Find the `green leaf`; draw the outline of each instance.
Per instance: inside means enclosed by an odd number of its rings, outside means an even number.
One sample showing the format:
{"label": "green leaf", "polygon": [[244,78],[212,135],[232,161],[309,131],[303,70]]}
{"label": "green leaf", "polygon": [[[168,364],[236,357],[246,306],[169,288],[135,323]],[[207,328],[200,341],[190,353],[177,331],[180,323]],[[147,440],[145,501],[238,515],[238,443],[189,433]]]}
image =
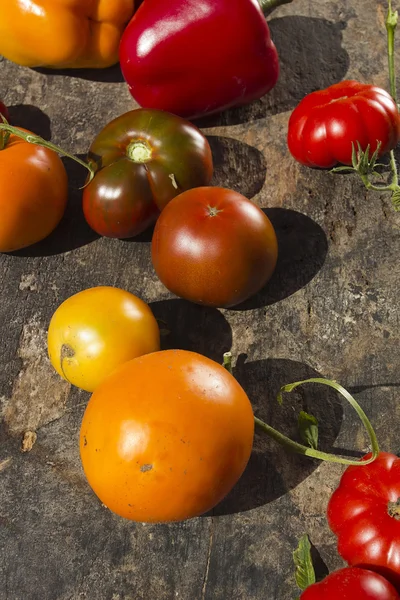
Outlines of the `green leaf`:
{"label": "green leaf", "polygon": [[377,161],[381,146],[382,146],[382,142],[378,140],[377,141],[377,147],[372,156],[370,160],[370,167],[372,170],[375,166],[376,162]]}
{"label": "green leaf", "polygon": [[395,210],[396,211],[400,211],[400,188],[393,191],[392,196],[392,201],[393,207]]}
{"label": "green leaf", "polygon": [[314,449],[318,449],[318,423],[317,419],[313,416],[304,411],[301,411],[298,418],[298,425],[301,438],[304,443],[310,447]]}
{"label": "green leaf", "polygon": [[307,533],[301,537],[297,548],[293,553],[293,558],[296,569],[295,572],[295,579],[298,587],[302,590],[304,590],[308,587],[316,582],[315,572],[313,567],[311,555],[311,546]]}

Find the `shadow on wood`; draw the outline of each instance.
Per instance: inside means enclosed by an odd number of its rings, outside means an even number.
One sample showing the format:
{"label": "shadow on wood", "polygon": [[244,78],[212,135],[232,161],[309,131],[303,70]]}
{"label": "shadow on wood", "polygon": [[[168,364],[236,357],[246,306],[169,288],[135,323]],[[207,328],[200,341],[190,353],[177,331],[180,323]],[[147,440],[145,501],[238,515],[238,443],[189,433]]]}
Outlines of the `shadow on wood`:
{"label": "shadow on wood", "polygon": [[272,115],[292,110],[306,94],[329,86],[343,79],[349,68],[349,55],[342,46],[342,31],[345,27],[345,23],[336,23],[323,19],[298,16],[288,16],[270,20],[269,25],[272,38],[277,48],[280,62],[280,75],[277,85],[266,95],[260,99],[246,106],[230,109],[218,114],[203,117],[196,120],[196,124],[201,127],[232,125],[254,121]]}
{"label": "shadow on wood", "polygon": [[232,138],[219,136],[207,136],[212,151],[214,167],[214,173],[211,185],[228,188],[236,191],[250,199],[260,192],[264,184],[266,175],[267,167],[264,155],[258,149],[240,141]]}
{"label": "shadow on wood", "polygon": [[115,65],[104,69],[54,69],[41,67],[33,68],[33,71],[46,75],[47,77],[52,76],[71,77],[86,80],[107,83],[117,83],[124,82],[124,80],[119,63]]}
{"label": "shadow on wood", "polygon": [[[317,418],[319,426],[319,448],[327,452],[332,451],[332,447],[339,432],[343,416],[343,409],[340,397],[333,389],[317,384],[307,384],[284,396],[282,407],[277,401],[277,395],[282,385],[314,377],[322,377],[315,370],[304,364],[286,359],[269,359],[246,363],[244,355],[240,355],[233,373],[249,396],[256,416],[296,441],[301,442],[298,431],[297,420],[300,411],[304,410]],[[282,447],[261,431],[256,430],[252,455],[244,474],[231,492],[208,516],[231,514],[249,510],[266,504],[282,496],[305,480],[318,467],[319,461],[285,451]]]}
{"label": "shadow on wood", "polygon": [[221,363],[223,354],[232,347],[232,333],[230,325],[221,312],[213,308],[203,307],[178,298],[153,302],[149,305],[158,321],[161,329],[165,328],[169,333],[162,338],[162,349],[182,349],[197,352]]}
{"label": "shadow on wood", "polygon": [[275,228],[278,240],[278,262],[272,278],[260,292],[248,300],[229,310],[248,310],[273,304],[291,295],[309,283],[323,266],[327,254],[328,244],[326,236],[322,228],[309,217],[296,211],[280,208],[263,209]]}
{"label": "shadow on wood", "polygon": [[21,104],[8,107],[10,122],[13,126],[20,127],[31,131],[48,141],[51,140],[51,126],[50,119],[44,112],[34,105],[28,105]]}

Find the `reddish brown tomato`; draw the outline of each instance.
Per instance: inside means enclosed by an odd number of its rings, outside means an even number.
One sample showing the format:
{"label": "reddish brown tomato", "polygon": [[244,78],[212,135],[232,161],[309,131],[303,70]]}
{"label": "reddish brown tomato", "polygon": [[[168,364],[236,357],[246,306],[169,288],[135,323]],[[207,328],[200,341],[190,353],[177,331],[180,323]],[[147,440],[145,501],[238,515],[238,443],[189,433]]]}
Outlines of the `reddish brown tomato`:
{"label": "reddish brown tomato", "polygon": [[288,135],[288,146],[291,153],[296,160],[309,167],[331,168],[338,163],[352,165],[352,142],[357,150],[357,141],[364,151],[370,144],[370,153],[374,152],[381,141],[380,156],[397,146],[400,136],[400,119],[396,104],[387,91],[378,87],[348,80],[333,85],[324,90],[319,90],[307,95],[294,110],[289,120]]}
{"label": "reddish brown tomato", "polygon": [[320,582],[310,586],[300,595],[300,600],[400,600],[400,597],[393,586],[380,575],[367,569],[355,568],[350,567],[341,569],[332,573]]}
{"label": "reddish brown tomato", "polygon": [[91,145],[89,153],[89,161],[95,172],[94,179],[85,187],[83,195],[83,209],[86,220],[93,229],[101,235],[110,237],[127,238],[137,235],[154,223],[159,213],[169,201],[183,191],[209,183],[213,173],[212,153],[208,141],[198,128],[184,119],[163,111],[155,110],[137,109],[124,114],[115,119],[102,130]]}
{"label": "reddish brown tomato", "polygon": [[164,285],[176,295],[196,303],[218,307],[227,307],[239,304],[259,291],[270,278],[275,268],[277,259],[277,238],[272,224],[260,208],[240,194],[229,189],[214,187],[202,187],[185,192],[176,198],[165,208],[157,222],[152,241],[152,258],[155,271]]}
{"label": "reddish brown tomato", "polygon": [[233,376],[219,364],[197,353],[179,350],[169,350],[152,353],[127,362],[112,373],[94,392],[85,411],[80,433],[80,449],[82,464],[90,486],[105,505],[122,517],[141,522],[162,522],[183,520],[199,515],[211,509],[230,491],[243,472],[251,454],[254,430],[254,419],[251,404],[245,392]]}

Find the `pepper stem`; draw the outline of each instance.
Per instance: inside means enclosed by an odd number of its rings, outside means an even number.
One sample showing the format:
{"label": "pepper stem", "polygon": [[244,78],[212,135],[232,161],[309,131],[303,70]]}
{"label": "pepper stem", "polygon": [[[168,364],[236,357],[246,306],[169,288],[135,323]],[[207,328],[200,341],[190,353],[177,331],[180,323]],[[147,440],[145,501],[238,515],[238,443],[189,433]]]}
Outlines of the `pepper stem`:
{"label": "pepper stem", "polygon": [[261,8],[265,16],[269,15],[272,11],[282,5],[291,3],[294,0],[258,0]]}
{"label": "pepper stem", "polygon": [[[337,463],[347,465],[363,466],[369,464],[375,460],[379,453],[379,444],[374,430],[367,416],[358,403],[348,391],[335,381],[323,378],[311,378],[309,379],[285,385],[280,390],[277,398],[279,403],[282,404],[282,394],[285,392],[291,392],[298,386],[309,383],[318,383],[329,386],[339,392],[350,404],[355,410],[360,418],[366,429],[370,439],[372,451],[372,456],[368,459],[363,461],[347,459],[338,455],[328,453],[306,446],[294,441],[272,427],[257,417],[254,417],[255,424],[265,433],[288,450],[313,458],[328,462]],[[223,366],[232,374],[232,356],[230,352],[226,352],[223,356]]]}
{"label": "pepper stem", "polygon": [[[17,136],[25,141],[51,150],[61,155],[73,160],[85,168],[89,171],[89,178],[86,185],[92,180],[95,174],[94,170],[89,164],[75,156],[65,151],[61,148],[57,146],[37,135],[27,132],[3,122],[0,125],[0,150],[4,148],[10,134]],[[6,137],[6,143],[3,142]],[[1,144],[4,144],[2,148]]]}

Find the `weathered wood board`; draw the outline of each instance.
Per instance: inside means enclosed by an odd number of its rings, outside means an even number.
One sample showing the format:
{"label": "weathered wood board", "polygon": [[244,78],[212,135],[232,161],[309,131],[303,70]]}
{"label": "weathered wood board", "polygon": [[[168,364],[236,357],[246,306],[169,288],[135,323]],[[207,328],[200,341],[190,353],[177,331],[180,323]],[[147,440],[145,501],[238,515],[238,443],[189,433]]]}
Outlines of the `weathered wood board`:
{"label": "weathered wood board", "polygon": [[[47,359],[46,330],[53,311],[70,295],[90,286],[113,285],[128,289],[150,303],[156,316],[165,320],[171,333],[163,345],[197,350],[217,360],[230,348],[239,359],[235,373],[251,397],[257,414],[294,436],[298,409],[305,406],[320,418],[323,447],[367,450],[367,441],[356,415],[327,390],[310,388],[287,397],[283,409],[274,400],[279,386],[316,373],[337,379],[354,392],[374,423],[383,448],[396,453],[400,448],[399,355],[400,217],[392,210],[388,196],[366,192],[358,178],[305,169],[294,162],[286,150],[287,121],[291,110],[306,93],[349,77],[387,87],[385,2],[378,0],[295,0],[272,15],[269,24],[281,58],[281,80],[271,94],[253,105],[200,121],[212,145],[216,167],[214,183],[236,189],[264,208],[278,231],[280,254],[277,272],[265,291],[237,310],[204,309],[172,297],[157,279],[150,262],[150,233],[130,242],[98,238],[83,221],[79,188],[84,179],[84,171],[65,160],[72,181],[68,212],[57,230],[44,243],[10,255],[0,255],[1,297],[0,391],[2,422],[0,433],[0,600],[173,600],[288,600],[297,596],[291,554],[301,534],[308,532],[321,557],[319,570],[342,565],[325,519],[326,504],[343,468],[290,456],[258,434],[249,468],[229,497],[211,515],[172,525],[144,525],[124,521],[103,507],[88,487],[80,465],[77,441],[80,421],[89,395],[69,386],[54,373]],[[21,68],[5,60],[0,63],[0,95],[10,107],[14,123],[30,129],[76,153],[84,154],[96,133],[111,119],[134,107],[118,68],[86,76]],[[20,452],[22,435],[29,430],[37,432],[37,441],[29,453]],[[395,55],[400,66],[400,40]]]}

